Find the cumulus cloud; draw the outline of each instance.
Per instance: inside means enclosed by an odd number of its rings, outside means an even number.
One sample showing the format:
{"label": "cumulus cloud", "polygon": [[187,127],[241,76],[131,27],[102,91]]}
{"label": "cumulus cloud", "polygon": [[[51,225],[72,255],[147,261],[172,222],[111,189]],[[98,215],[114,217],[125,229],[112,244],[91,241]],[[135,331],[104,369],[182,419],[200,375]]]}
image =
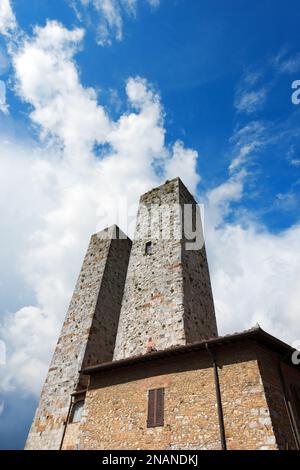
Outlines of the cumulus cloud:
{"label": "cumulus cloud", "polygon": [[[291,343],[300,337],[299,316],[300,288],[300,273],[299,264],[300,260],[299,245],[300,227],[299,223],[277,234],[271,233],[266,226],[258,223],[253,213],[245,211],[242,217],[239,211],[234,209],[234,204],[242,202],[248,177],[247,164],[271,139],[262,123],[253,122],[235,131],[231,140],[233,147],[228,180],[209,190],[205,196],[205,234],[209,256],[216,311],[220,332],[224,334],[252,327],[257,323],[272,334]],[[293,192],[284,194],[278,194],[275,202],[284,210],[288,210],[295,204]]]}
{"label": "cumulus cloud", "polygon": [[[125,16],[135,16],[137,11],[137,7],[141,0],[73,0],[72,4],[79,18],[84,21],[84,19],[88,14],[89,19],[96,14],[97,18],[96,33],[96,38],[99,45],[110,45],[113,38],[119,41],[123,39],[123,24]],[[158,6],[160,2],[159,0],[145,0],[149,5],[154,8]]]}
{"label": "cumulus cloud", "polygon": [[222,333],[229,333],[251,327],[258,322],[263,328],[281,339],[292,342],[300,337],[299,319],[299,301],[300,273],[299,264],[300,260],[299,249],[300,226],[296,225],[278,235],[272,234],[264,227],[252,222],[249,226],[243,226],[238,223],[225,223],[220,229],[213,229],[208,218],[213,210],[208,205],[205,212],[206,241],[207,240],[216,310],[219,328]]}
{"label": "cumulus cloud", "polygon": [[179,175],[184,182],[189,182],[189,189],[195,194],[197,186],[201,179],[199,174],[197,173],[196,168],[198,153],[194,150],[185,148],[181,141],[177,141],[173,146],[172,157],[167,161],[166,166],[166,175],[169,180]]}
{"label": "cumulus cloud", "polygon": [[[34,107],[30,116],[33,122],[38,125],[41,131],[41,137],[57,137],[64,145],[67,151],[72,152],[72,158],[76,158],[86,146],[95,143],[102,143],[108,131],[109,123],[103,108],[97,105],[96,94],[93,89],[84,89],[80,83],[76,66],[72,58],[78,49],[84,34],[82,29],[75,29],[70,31],[62,27],[59,23],[53,21],[47,23],[44,28],[35,27],[33,39],[26,38],[13,56],[13,61],[16,77],[16,88],[20,97]],[[82,110],[86,111],[84,116]]]}
{"label": "cumulus cloud", "polygon": [[16,19],[11,6],[10,0],[1,0],[0,7],[0,34],[2,34],[6,36],[10,35],[16,28]]}

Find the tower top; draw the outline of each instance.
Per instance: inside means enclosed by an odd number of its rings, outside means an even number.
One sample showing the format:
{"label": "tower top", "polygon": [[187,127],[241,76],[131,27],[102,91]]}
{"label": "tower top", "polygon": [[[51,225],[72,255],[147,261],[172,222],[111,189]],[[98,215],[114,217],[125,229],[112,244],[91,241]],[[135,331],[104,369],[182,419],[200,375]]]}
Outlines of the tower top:
{"label": "tower top", "polygon": [[195,203],[196,203],[195,199],[188,189],[184,184],[180,178],[181,177],[177,177],[170,180],[167,180],[162,184],[154,188],[153,188],[142,195],[141,195],[140,199],[140,203],[145,203],[149,202],[158,194],[171,194],[172,192],[176,193],[176,188],[180,188],[181,192],[188,193],[193,201]]}
{"label": "tower top", "polygon": [[100,231],[93,234],[92,237],[100,239],[128,239],[130,240],[128,236],[115,224],[105,228]]}
{"label": "tower top", "polygon": [[178,176],[155,188],[141,196],[137,219],[136,230],[131,252],[122,305],[114,354],[114,359],[121,359],[136,355],[144,354],[154,349],[161,350],[173,346],[182,345],[217,336],[217,328],[205,248],[203,238],[200,210],[194,198]]}

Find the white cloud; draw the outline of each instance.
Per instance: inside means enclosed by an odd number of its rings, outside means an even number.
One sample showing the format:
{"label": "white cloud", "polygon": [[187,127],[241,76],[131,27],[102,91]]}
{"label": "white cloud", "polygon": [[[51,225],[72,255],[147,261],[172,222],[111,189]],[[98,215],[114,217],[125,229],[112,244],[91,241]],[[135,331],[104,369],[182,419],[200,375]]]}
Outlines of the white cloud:
{"label": "white cloud", "polygon": [[246,171],[240,171],[233,175],[226,181],[212,189],[208,192],[206,196],[207,202],[207,209],[205,212],[209,211],[209,219],[207,219],[207,215],[205,224],[207,224],[207,220],[212,227],[217,228],[223,224],[225,217],[229,214],[231,210],[231,206],[232,202],[238,201],[241,199],[243,192],[243,181],[246,175]]}
{"label": "white cloud", "polygon": [[6,86],[4,81],[0,80],[0,112],[5,113],[3,114],[8,114],[8,106],[6,102]]}
{"label": "white cloud", "polygon": [[33,110],[30,116],[33,122],[39,125],[42,132],[42,137],[56,136],[64,144],[66,149],[73,158],[80,157],[82,150],[93,143],[103,143],[110,125],[103,108],[97,105],[96,94],[93,89],[84,89],[80,83],[75,63],[72,58],[78,49],[83,37],[83,30],[79,29],[69,31],[53,20],[47,23],[44,28],[35,27],[33,39],[26,39],[13,56],[13,64],[15,69],[17,90],[21,98],[33,106]]}
{"label": "white cloud", "polygon": [[8,69],[9,65],[9,61],[6,53],[5,52],[4,47],[3,49],[0,45],[0,75],[4,74]]}
{"label": "white cloud", "polygon": [[286,211],[292,210],[297,208],[298,204],[297,196],[293,190],[283,193],[279,193],[276,195],[275,206],[277,208],[282,209]]}
{"label": "white cloud", "polygon": [[148,0],[148,2],[152,7],[156,7],[159,6],[160,2],[160,0]]}
{"label": "white cloud", "polygon": [[[137,7],[141,0],[72,0],[72,4],[76,12],[79,19],[83,20],[86,15],[90,13],[89,22],[96,13],[97,18],[96,35],[97,41],[99,45],[110,45],[113,38],[119,41],[123,39],[123,27],[124,17],[130,15],[135,16],[137,11]],[[146,0],[147,3],[153,8],[157,7],[161,1],[157,0]]]}
{"label": "white cloud", "polygon": [[[250,159],[272,139],[266,134],[264,126],[258,122],[252,122],[235,132],[231,140],[234,145],[232,162],[229,167],[230,173],[228,180],[206,193],[205,218],[205,234],[209,257],[217,318],[220,332],[224,334],[249,328],[257,323],[272,334],[291,343],[300,337],[299,313],[300,291],[299,245],[300,225],[297,224],[277,234],[273,234],[263,225],[257,222],[253,213],[245,211],[242,217],[227,217],[234,214],[233,203],[242,203],[248,175],[245,167]],[[277,203],[282,205],[285,210],[295,203],[293,193],[278,194]]]}
{"label": "white cloud", "polygon": [[191,149],[186,149],[181,141],[177,141],[174,145],[172,151],[172,157],[167,161],[166,166],[166,176],[169,180],[179,175],[183,181],[189,183],[189,189],[195,194],[197,185],[200,181],[200,175],[198,175],[196,168],[198,154],[195,150]]}
{"label": "white cloud", "polygon": [[300,54],[298,54],[294,57],[290,58],[283,62],[280,66],[280,71],[286,73],[295,73],[299,71],[300,69]]}
{"label": "white cloud", "polygon": [[267,97],[270,92],[277,82],[280,74],[294,74],[300,71],[300,53],[291,54],[287,49],[281,49],[275,57],[270,57],[266,59],[264,64],[253,67],[248,67],[243,74],[242,77],[237,86],[234,101],[234,106],[238,113],[252,114],[260,111],[266,103]]}
{"label": "white cloud", "polygon": [[246,164],[253,153],[258,150],[262,148],[266,143],[266,131],[265,127],[263,123],[259,121],[251,121],[244,126],[236,130],[230,140],[233,145],[234,143],[234,154],[229,166],[229,170],[231,173],[238,170],[241,166]]}
{"label": "white cloud", "polygon": [[295,150],[294,146],[291,146],[288,151],[287,154],[287,160],[290,165],[294,167],[299,167],[300,165],[300,159]]}
{"label": "white cloud", "polygon": [[1,0],[0,5],[0,34],[2,34],[6,36],[10,35],[16,28],[16,20],[11,5],[10,0]]}
{"label": "white cloud", "polygon": [[[115,0],[105,0],[101,1],[97,0],[92,0],[92,2],[99,15],[99,23],[97,29],[97,40],[100,45],[104,45],[110,42],[110,38],[111,34],[114,35],[117,40],[121,40],[123,35],[122,28],[122,19],[119,2]],[[84,4],[88,1],[84,0]]]}
{"label": "white cloud", "polygon": [[289,53],[287,49],[283,49],[273,58],[272,62],[275,67],[276,71],[280,72],[281,73],[291,74],[296,73],[300,70],[300,53],[297,53],[293,55]]}
{"label": "white cloud", "polygon": [[7,319],[3,326],[5,339],[9,345],[17,346],[13,351],[8,362],[10,373],[4,374],[2,380],[2,388],[6,390],[12,389],[14,384],[11,381],[11,373],[15,374],[14,380],[20,387],[28,392],[35,393],[39,390],[41,383],[41,379],[45,372],[45,365],[49,360],[49,351],[48,344],[53,342],[53,337],[56,333],[55,316],[46,315],[39,307],[28,306],[30,307],[24,307]]}
{"label": "white cloud", "polygon": [[240,89],[236,96],[234,104],[235,108],[240,112],[252,113],[257,111],[257,110],[261,109],[265,102],[267,94],[267,90],[264,88],[260,88],[262,89],[254,90]]}
{"label": "white cloud", "polygon": [[300,159],[297,159],[293,158],[289,160],[290,165],[295,167],[299,167],[300,165]]}
{"label": "white cloud", "polygon": [[212,209],[208,207],[205,213],[206,237],[212,275],[212,282],[219,328],[222,333],[230,333],[248,328],[258,323],[267,331],[280,338],[291,342],[300,338],[299,316],[300,288],[300,261],[299,246],[300,226],[297,225],[277,235],[269,233],[266,228],[252,223],[247,227],[243,227],[239,224],[227,223],[218,229],[213,229],[207,219]]}

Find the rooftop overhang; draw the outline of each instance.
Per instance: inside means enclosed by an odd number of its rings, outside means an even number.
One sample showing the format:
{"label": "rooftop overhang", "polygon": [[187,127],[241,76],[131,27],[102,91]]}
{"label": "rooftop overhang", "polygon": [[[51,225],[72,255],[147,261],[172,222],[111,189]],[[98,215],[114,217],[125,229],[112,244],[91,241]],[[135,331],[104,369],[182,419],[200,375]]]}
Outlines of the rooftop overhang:
{"label": "rooftop overhang", "polygon": [[[108,371],[134,365],[138,365],[161,359],[184,355],[189,353],[207,349],[207,347],[216,349],[222,346],[238,343],[245,340],[252,340],[266,347],[271,350],[276,352],[280,355],[282,360],[290,359],[292,354],[296,351],[296,349],[287,344],[266,332],[259,327],[254,327],[254,328],[241,332],[210,339],[182,346],[171,347],[167,349],[152,352],[137,356],[134,356],[119,360],[103,363],[83,369],[81,372],[86,375],[92,375],[100,373],[103,371]],[[291,365],[300,369],[300,365],[296,365],[289,361]]]}

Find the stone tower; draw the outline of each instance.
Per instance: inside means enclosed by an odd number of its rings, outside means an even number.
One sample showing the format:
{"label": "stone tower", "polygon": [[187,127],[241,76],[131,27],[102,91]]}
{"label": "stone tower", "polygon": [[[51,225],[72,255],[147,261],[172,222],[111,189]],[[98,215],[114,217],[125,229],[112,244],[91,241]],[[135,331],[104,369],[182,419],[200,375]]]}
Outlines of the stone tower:
{"label": "stone tower", "polygon": [[114,354],[114,360],[142,354],[152,349],[159,350],[178,345],[182,345],[217,336],[217,328],[208,267],[202,229],[199,206],[178,177],[143,195],[140,199],[136,230],[130,257]]}
{"label": "stone tower", "polygon": [[39,403],[26,445],[26,449],[59,449],[63,438],[65,426],[70,407],[71,393],[86,389],[86,377],[80,374],[80,370],[88,366],[112,360],[129,257],[131,246],[131,242],[115,225],[105,230],[92,236],[66,317],[61,332],[48,373],[42,392]]}

